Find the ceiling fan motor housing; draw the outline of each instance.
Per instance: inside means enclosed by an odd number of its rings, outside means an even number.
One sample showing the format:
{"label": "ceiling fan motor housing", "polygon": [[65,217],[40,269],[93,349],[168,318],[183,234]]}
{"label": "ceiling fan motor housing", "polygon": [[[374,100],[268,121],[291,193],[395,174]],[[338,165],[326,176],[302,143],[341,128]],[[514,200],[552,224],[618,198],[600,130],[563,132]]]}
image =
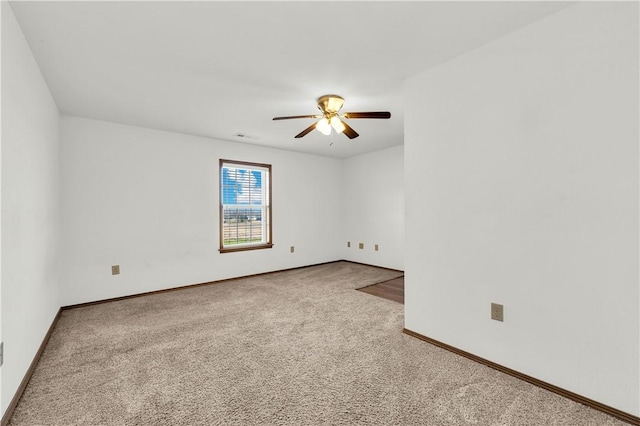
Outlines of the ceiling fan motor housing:
{"label": "ceiling fan motor housing", "polygon": [[332,115],[338,112],[342,107],[344,102],[343,98],[337,95],[324,95],[317,99],[318,107],[325,115]]}

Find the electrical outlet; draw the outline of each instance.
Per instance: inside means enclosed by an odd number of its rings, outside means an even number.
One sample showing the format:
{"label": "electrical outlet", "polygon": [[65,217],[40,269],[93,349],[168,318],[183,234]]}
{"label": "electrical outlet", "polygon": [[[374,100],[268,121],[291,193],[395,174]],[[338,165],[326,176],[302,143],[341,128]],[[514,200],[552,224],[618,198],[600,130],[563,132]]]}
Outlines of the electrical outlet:
{"label": "electrical outlet", "polygon": [[349,240],[347,243],[347,247],[350,248],[351,247],[351,243]]}
{"label": "electrical outlet", "polygon": [[359,243],[359,249],[364,249],[364,243]]}
{"label": "electrical outlet", "polygon": [[294,253],[295,252],[295,248],[296,247],[292,246],[290,248],[290,253]]}
{"label": "electrical outlet", "polygon": [[379,248],[378,244],[375,244],[374,246],[374,250],[377,251],[379,250]]}
{"label": "electrical outlet", "polygon": [[120,265],[113,265],[112,268],[112,275],[116,275],[120,274]]}
{"label": "electrical outlet", "polygon": [[504,320],[503,304],[492,303],[491,304],[491,319],[503,322]]}

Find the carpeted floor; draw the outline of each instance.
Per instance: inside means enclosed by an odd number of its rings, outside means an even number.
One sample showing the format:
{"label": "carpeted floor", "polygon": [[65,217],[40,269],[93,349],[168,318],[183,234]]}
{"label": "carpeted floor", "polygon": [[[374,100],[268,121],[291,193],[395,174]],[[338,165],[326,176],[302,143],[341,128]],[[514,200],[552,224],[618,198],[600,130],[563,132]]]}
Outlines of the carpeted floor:
{"label": "carpeted floor", "polygon": [[324,265],[63,311],[54,333],[9,424],[16,425],[362,425],[625,425],[616,419],[403,334],[403,305],[359,292],[353,289],[397,277],[392,271],[344,262]]}

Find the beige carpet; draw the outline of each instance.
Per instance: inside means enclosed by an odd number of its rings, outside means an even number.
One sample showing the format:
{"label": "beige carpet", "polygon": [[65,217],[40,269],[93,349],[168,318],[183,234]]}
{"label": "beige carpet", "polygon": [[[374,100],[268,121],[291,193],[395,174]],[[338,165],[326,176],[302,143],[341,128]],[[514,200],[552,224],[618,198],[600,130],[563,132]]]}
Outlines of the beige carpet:
{"label": "beige carpet", "polygon": [[64,311],[38,366],[9,424],[14,425],[362,425],[624,425],[618,420],[403,334],[403,305],[353,290],[400,275],[391,271],[344,262],[325,265]]}

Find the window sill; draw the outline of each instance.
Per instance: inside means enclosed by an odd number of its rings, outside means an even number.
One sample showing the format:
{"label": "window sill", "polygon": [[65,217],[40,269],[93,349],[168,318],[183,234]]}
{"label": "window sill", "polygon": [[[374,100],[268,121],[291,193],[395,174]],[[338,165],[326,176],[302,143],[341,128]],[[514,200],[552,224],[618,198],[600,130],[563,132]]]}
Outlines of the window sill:
{"label": "window sill", "polygon": [[245,251],[254,250],[265,249],[269,249],[273,247],[273,243],[266,243],[268,244],[245,245],[238,246],[232,247],[228,247],[220,248],[219,251],[221,253],[225,253]]}

